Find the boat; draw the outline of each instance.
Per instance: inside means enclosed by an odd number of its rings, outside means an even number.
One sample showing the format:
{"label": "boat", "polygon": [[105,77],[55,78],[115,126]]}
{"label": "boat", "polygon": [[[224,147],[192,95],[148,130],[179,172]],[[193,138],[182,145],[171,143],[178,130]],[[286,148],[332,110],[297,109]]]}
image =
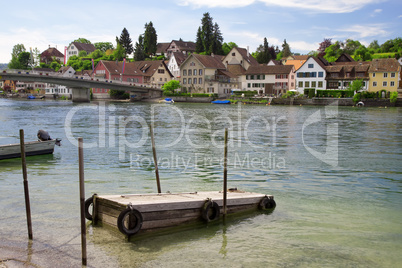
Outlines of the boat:
{"label": "boat", "polygon": [[[170,193],[111,195],[99,195],[95,194],[85,201],[85,217],[95,225],[108,226],[120,231],[123,234],[129,237],[138,234],[180,226],[196,222],[203,222],[218,221],[223,212],[223,191],[210,191],[208,192]],[[228,190],[226,199],[227,214],[233,214],[247,211],[266,210],[272,211],[276,205],[273,196],[257,193],[240,191],[235,188]]]}
{"label": "boat", "polygon": [[[56,145],[61,146],[61,139],[51,139],[47,132],[39,129],[38,134],[38,141],[25,142],[25,155],[30,156],[48,154],[52,154],[54,151],[54,146]],[[20,143],[16,143],[14,144],[0,145],[0,160],[6,159],[17,158],[21,157],[21,152]]]}
{"label": "boat", "polygon": [[174,102],[175,101],[171,98],[165,98],[165,99],[158,102],[162,103],[173,104]]}
{"label": "boat", "polygon": [[231,104],[230,100],[214,100],[216,101],[212,101],[211,103],[216,104]]}
{"label": "boat", "polygon": [[360,100],[357,104],[358,107],[363,107],[364,105],[365,104],[361,101]]}
{"label": "boat", "polygon": [[29,99],[35,99],[35,96],[31,95],[30,95],[26,98]]}

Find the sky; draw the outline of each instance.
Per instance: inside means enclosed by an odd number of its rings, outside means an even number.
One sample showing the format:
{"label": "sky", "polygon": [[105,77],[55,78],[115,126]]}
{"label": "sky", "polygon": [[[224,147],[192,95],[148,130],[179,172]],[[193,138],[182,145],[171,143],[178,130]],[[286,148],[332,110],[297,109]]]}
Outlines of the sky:
{"label": "sky", "polygon": [[158,36],[158,42],[168,43],[174,40],[195,41],[197,31],[204,13],[209,12],[214,22],[218,24],[225,42],[235,42],[239,47],[248,48],[253,53],[266,37],[270,45],[281,47],[285,39],[293,53],[306,54],[313,50],[317,50],[324,38],[331,38],[333,42],[349,39],[357,40],[367,46],[374,40],[381,44],[388,40],[402,37],[402,0],[231,0],[158,0],[138,1],[132,0],[118,1],[91,0],[79,1],[74,0],[66,1],[34,1],[20,0],[3,2],[0,26],[0,63],[10,63],[13,46],[17,44],[23,44],[27,51],[36,48],[41,52],[50,47],[55,47],[64,54],[64,47],[79,38],[85,38],[93,42],[110,42],[116,47],[115,36],[120,36],[124,27],[128,30],[134,46],[140,34],[144,34],[144,24],[152,21]]}

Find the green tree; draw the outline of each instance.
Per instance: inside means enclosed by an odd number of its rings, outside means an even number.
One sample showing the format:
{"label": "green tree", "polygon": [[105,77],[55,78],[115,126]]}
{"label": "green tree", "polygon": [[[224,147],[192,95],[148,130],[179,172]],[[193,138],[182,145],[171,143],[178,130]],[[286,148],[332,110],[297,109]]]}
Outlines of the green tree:
{"label": "green tree", "polygon": [[74,42],[86,44],[91,44],[91,42],[87,39],[83,38],[79,38],[73,41]]}
{"label": "green tree", "polygon": [[18,60],[20,64],[20,68],[25,70],[30,69],[31,55],[29,52],[21,52],[18,56]]}
{"label": "green tree", "polygon": [[79,51],[78,57],[86,57],[87,56],[87,52],[84,50],[80,50],[82,51]]}
{"label": "green tree", "polygon": [[134,60],[137,61],[143,61],[145,59],[145,55],[143,45],[143,36],[141,35],[139,35],[138,42],[136,42],[134,52]]}
{"label": "green tree", "polygon": [[225,43],[227,42],[223,43],[222,47],[223,53],[223,55],[227,55],[234,47],[238,47],[239,46],[235,43],[233,42]]}
{"label": "green tree", "polygon": [[94,43],[95,48],[101,51],[101,52],[105,52],[109,49],[114,49],[114,47],[112,43],[110,42],[96,42],[98,43]]}
{"label": "green tree", "polygon": [[14,45],[11,56],[14,57],[18,58],[18,55],[22,52],[26,52],[25,46],[22,44],[16,44],[18,45]]}
{"label": "green tree", "polygon": [[181,86],[180,87],[180,82],[176,80],[171,80],[167,82],[162,86],[162,88],[163,92],[172,93],[174,93],[176,89],[180,88]]}
{"label": "green tree", "polygon": [[155,55],[157,48],[157,36],[155,28],[154,29],[153,24],[151,20],[150,22],[145,24],[145,30],[143,40],[143,47],[145,54],[149,56],[154,55]]}
{"label": "green tree", "polygon": [[113,53],[114,60],[115,59],[119,61],[121,61],[125,58],[126,54],[125,49],[120,43],[118,43],[116,48]]}
{"label": "green tree", "polygon": [[56,61],[52,61],[48,67],[49,68],[54,69],[52,70],[58,71],[61,67],[61,66],[60,62]]}
{"label": "green tree", "polygon": [[347,39],[346,42],[343,47],[343,53],[349,54],[350,55],[354,55],[355,51],[361,46],[361,43],[359,41],[355,41],[351,39]]}
{"label": "green tree", "polygon": [[336,61],[343,52],[342,48],[341,50],[341,45],[338,41],[334,44],[332,45],[327,48],[326,48],[324,57],[328,62],[332,62]]}
{"label": "green tree", "polygon": [[121,44],[121,45],[124,49],[126,54],[129,55],[133,53],[133,48],[132,41],[128,32],[126,28],[124,28],[121,33],[120,38],[115,37],[117,38],[115,39],[119,41],[117,43]]}
{"label": "green tree", "polygon": [[266,64],[271,60],[272,56],[270,52],[270,50],[268,42],[266,36],[264,39],[264,44],[259,46],[257,49],[256,58],[257,61],[261,64]]}
{"label": "green tree", "polygon": [[90,53],[89,57],[93,59],[96,59],[101,58],[106,54],[99,49],[96,49],[94,52]]}
{"label": "green tree", "polygon": [[198,53],[203,52],[203,47],[202,36],[202,32],[201,27],[199,27],[197,32],[196,41],[196,45],[195,52]]}
{"label": "green tree", "polygon": [[282,47],[283,48],[282,51],[282,57],[286,57],[285,58],[291,55],[291,52],[289,44],[285,41],[287,40],[285,39],[283,44]]}
{"label": "green tree", "polygon": [[354,60],[359,61],[371,61],[372,59],[372,55],[368,49],[363,45],[362,45],[357,49],[355,51],[354,56]]}
{"label": "green tree", "polygon": [[352,91],[356,93],[360,91],[361,89],[362,91],[363,85],[363,80],[359,79],[354,80],[348,87],[348,90]]}
{"label": "green tree", "polygon": [[201,21],[201,37],[203,48],[202,52],[206,52],[207,54],[211,54],[211,47],[213,40],[213,33],[214,31],[213,20],[209,13],[207,12],[203,14],[203,17]]}
{"label": "green tree", "polygon": [[373,40],[375,41],[372,41],[368,47],[368,49],[373,50],[375,52],[377,52],[380,48],[379,43],[378,45],[378,40]]}
{"label": "green tree", "polygon": [[219,24],[215,23],[213,29],[213,33],[211,46],[210,50],[212,54],[213,53],[217,55],[222,55],[223,53],[222,46],[223,38],[219,28]]}

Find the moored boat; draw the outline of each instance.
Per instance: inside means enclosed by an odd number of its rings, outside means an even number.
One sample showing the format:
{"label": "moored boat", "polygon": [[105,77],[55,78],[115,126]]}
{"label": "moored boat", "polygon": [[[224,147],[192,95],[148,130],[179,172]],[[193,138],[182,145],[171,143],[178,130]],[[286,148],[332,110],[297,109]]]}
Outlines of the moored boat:
{"label": "moored boat", "polygon": [[231,104],[230,100],[214,100],[216,101],[212,101],[211,103],[216,104]]}

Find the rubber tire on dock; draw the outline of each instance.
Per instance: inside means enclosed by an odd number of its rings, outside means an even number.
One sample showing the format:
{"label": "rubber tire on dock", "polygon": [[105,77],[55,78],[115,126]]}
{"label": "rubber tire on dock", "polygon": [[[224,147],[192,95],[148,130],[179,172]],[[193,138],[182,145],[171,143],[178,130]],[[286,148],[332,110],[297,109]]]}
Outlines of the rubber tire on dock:
{"label": "rubber tire on dock", "polygon": [[276,207],[276,203],[273,198],[269,198],[266,196],[260,201],[259,208],[263,210],[268,210],[272,209]]}
{"label": "rubber tire on dock", "polygon": [[89,212],[89,208],[93,202],[93,197],[89,197],[85,202],[84,205],[85,203],[85,216],[88,220],[93,221],[93,217],[91,213]]}
{"label": "rubber tire on dock", "polygon": [[[138,210],[131,208],[127,208],[120,213],[117,220],[117,224],[119,231],[128,236],[130,236],[136,234],[141,228],[143,223],[143,219],[142,215]],[[129,216],[134,216],[135,218],[135,226],[131,229],[127,228],[124,223],[126,217],[131,217]]]}
{"label": "rubber tire on dock", "polygon": [[[204,220],[208,222],[218,219],[220,215],[220,209],[219,205],[215,202],[211,201],[207,201],[202,210],[202,216]],[[211,214],[210,212],[211,209]]]}

